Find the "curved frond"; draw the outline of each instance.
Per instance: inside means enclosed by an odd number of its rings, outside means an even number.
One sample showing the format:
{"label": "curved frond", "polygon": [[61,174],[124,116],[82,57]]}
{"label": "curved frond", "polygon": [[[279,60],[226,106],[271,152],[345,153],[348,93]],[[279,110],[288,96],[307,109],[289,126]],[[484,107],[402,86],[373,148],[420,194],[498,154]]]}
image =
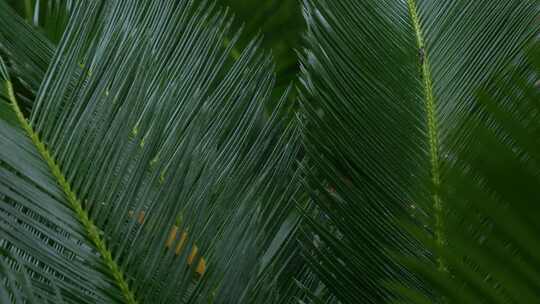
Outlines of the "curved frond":
{"label": "curved frond", "polygon": [[[62,296],[79,291],[78,297],[88,293],[98,295],[100,284],[110,283],[111,292],[107,295],[128,303],[157,303],[214,301],[224,303],[234,302],[245,292],[250,280],[260,272],[262,258],[290,211],[297,184],[292,182],[299,135],[294,125],[284,125],[281,116],[263,116],[274,82],[271,58],[258,51],[258,41],[252,42],[235,62],[228,55],[238,35],[230,32],[231,20],[227,13],[206,2],[178,1],[149,2],[141,1],[86,1],[78,3],[37,95],[29,121],[17,112],[17,121],[31,139],[19,130],[17,145],[2,140],[2,152],[14,156],[19,144],[24,143],[32,157],[15,157],[6,172],[12,172],[14,167],[21,179],[32,179],[56,189],[55,195],[68,220],[92,243],[87,249],[99,260],[92,264],[104,278],[86,283],[87,292],[70,285],[69,277],[60,277],[56,282]],[[22,244],[23,238],[15,233],[6,243],[18,248],[9,251],[12,255],[29,256],[37,275],[47,274],[48,259],[57,259],[57,248],[38,237],[30,238],[33,244]],[[14,216],[14,226],[38,225],[34,217]],[[58,271],[72,268],[75,258],[56,262]],[[36,190],[29,185],[30,199],[40,203]],[[111,299],[96,298],[94,303],[112,303]],[[12,93],[9,99],[13,108],[18,103]],[[225,37],[234,37],[228,47],[224,47]],[[2,132],[11,132],[7,124],[2,121]]]}
{"label": "curved frond", "polygon": [[10,255],[9,253],[3,252],[0,258],[0,277],[6,280],[0,286],[0,303],[12,304],[15,303],[57,303],[61,304],[65,303],[61,294],[58,288],[53,281],[39,281],[30,279],[33,273],[31,269],[22,260]]}
{"label": "curved frond", "polygon": [[[27,299],[32,303],[56,303],[52,300],[47,302],[51,286],[57,286],[74,303],[117,302],[121,297],[120,291],[115,288],[105,272],[105,266],[87,238],[86,233],[78,222],[69,208],[60,188],[36,148],[19,125],[18,119],[9,102],[13,99],[13,89],[7,78],[2,78],[1,96],[2,116],[0,123],[0,210],[2,217],[0,224],[0,249],[5,257],[2,263],[17,265],[18,274],[9,275],[9,271],[6,266],[8,282],[12,276],[23,276],[26,285],[32,284],[42,291],[37,291],[34,299]],[[10,288],[17,300],[18,284]],[[24,291],[23,295],[30,296],[33,292]],[[94,282],[94,286],[88,288],[88,282]],[[24,303],[19,300],[14,303]]]}
{"label": "curved frond", "polygon": [[537,41],[520,53],[501,73],[486,81],[486,85],[476,95],[478,111],[459,128],[461,132],[468,134],[474,144],[455,152],[445,163],[449,182],[441,190],[441,197],[448,202],[448,210],[444,215],[448,241],[445,250],[438,249],[422,230],[415,229],[411,230],[430,248],[445,260],[450,272],[436,272],[429,268],[429,264],[407,261],[410,266],[418,271],[447,301],[458,303],[532,303],[540,301],[539,282],[540,268],[536,236],[540,228],[536,219],[539,183],[538,152],[538,102],[540,95],[538,84],[540,77],[539,45]]}
{"label": "curved frond", "polygon": [[[305,0],[304,11],[308,26],[307,43],[302,66],[302,103],[305,115],[304,137],[308,158],[308,184],[318,211],[307,215],[313,235],[307,234],[308,257],[319,276],[341,301],[347,303],[381,303],[398,299],[399,295],[384,286],[402,285],[413,286],[429,298],[436,297],[423,282],[392,257],[396,252],[421,257],[432,262],[437,271],[446,272],[448,267],[444,255],[450,233],[444,222],[448,203],[440,195],[441,188],[451,182],[451,170],[444,165],[448,157],[472,143],[469,132],[457,133],[461,125],[477,111],[476,92],[484,86],[487,80],[500,73],[537,33],[537,4],[533,1],[343,1]],[[412,214],[422,227],[426,227],[435,248],[425,248],[409,237],[400,225],[401,219]]]}
{"label": "curved frond", "polygon": [[58,43],[62,36],[65,28],[69,19],[70,14],[73,10],[75,5],[73,0],[1,0],[10,5],[21,18],[25,20],[27,24],[32,25],[34,29],[39,31],[42,33],[54,44]]}
{"label": "curved frond", "polygon": [[13,81],[20,84],[31,93],[25,95],[26,98],[21,100],[27,108],[31,108],[32,101],[39,88],[54,54],[54,46],[45,36],[19,16],[2,0],[0,3],[0,51],[3,55]]}

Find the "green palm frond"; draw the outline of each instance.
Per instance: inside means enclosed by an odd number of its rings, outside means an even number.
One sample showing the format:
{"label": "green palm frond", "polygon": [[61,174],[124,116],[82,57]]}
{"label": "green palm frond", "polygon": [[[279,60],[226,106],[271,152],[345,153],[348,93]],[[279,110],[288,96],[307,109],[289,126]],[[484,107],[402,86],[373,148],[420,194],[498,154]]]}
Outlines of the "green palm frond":
{"label": "green palm frond", "polygon": [[292,1],[200,0],[92,0],[0,0],[0,303],[502,303],[539,303],[540,263],[536,199],[540,196],[540,149],[538,145],[540,85],[539,6],[537,0],[475,1],[391,0],[314,0]]}
{"label": "green palm frond", "polygon": [[[131,303],[210,302],[229,303],[238,299],[262,266],[261,261],[292,206],[292,198],[298,187],[293,181],[299,134],[294,125],[284,125],[280,116],[264,117],[263,110],[274,84],[271,59],[260,52],[257,40],[248,45],[237,60],[232,62],[229,53],[239,34],[230,33],[231,19],[225,12],[206,2],[176,1],[152,2],[142,1],[93,1],[77,3],[66,30],[40,86],[27,121],[7,73],[3,73],[2,133],[0,168],[3,175],[0,195],[2,212],[1,247],[10,254],[25,263],[14,268],[30,268],[30,283],[56,287],[66,303]],[[223,42],[226,37],[233,37],[227,48]],[[53,301],[44,296],[36,302]]]}
{"label": "green palm frond", "polygon": [[[306,232],[306,252],[312,268],[341,301],[347,303],[381,303],[401,298],[393,290],[381,287],[396,284],[414,287],[430,298],[435,296],[423,280],[392,258],[395,252],[427,259],[439,273],[449,271],[445,257],[450,235],[445,219],[450,201],[446,201],[439,192],[454,180],[452,170],[444,165],[447,159],[474,141],[468,132],[457,133],[461,126],[477,111],[476,93],[485,86],[486,81],[501,73],[538,31],[536,1],[340,1],[308,0],[303,3],[308,28],[307,41],[302,67],[305,148],[309,159],[307,170],[309,177],[307,183],[319,212],[308,213],[307,220],[311,229]],[[423,247],[400,226],[401,219],[412,213],[433,241],[430,248]]]}
{"label": "green palm frond", "polygon": [[[76,289],[80,296],[74,295],[72,300],[81,303],[103,302],[111,297],[116,298],[122,297],[118,291],[107,297],[112,281],[101,272],[99,268],[105,268],[101,259],[93,250],[85,232],[77,221],[72,210],[69,210],[67,202],[36,148],[19,123],[19,119],[8,103],[14,99],[13,87],[6,77],[6,73],[2,73],[2,118],[0,122],[1,150],[1,175],[0,184],[2,220],[0,224],[0,240],[2,251],[7,252],[6,257],[13,256],[3,263],[17,264],[17,268],[29,266],[32,271],[32,279],[44,285],[56,285],[55,281],[61,278],[66,278],[66,295]],[[86,287],[87,280],[98,282],[91,291]],[[35,300],[47,301],[47,297],[39,296]],[[69,267],[64,266],[69,262]]]}
{"label": "green palm frond", "polygon": [[[267,261],[258,277],[254,280],[249,288],[248,303],[307,303],[320,298],[330,302],[336,298],[330,293],[326,287],[310,268],[308,263],[303,259],[303,248],[299,245],[298,240],[302,235],[302,223],[301,218],[298,214],[294,213],[284,224],[281,229],[288,232],[279,231],[278,235],[285,238],[283,241],[275,242],[275,251],[266,255]],[[300,197],[297,201],[305,201],[305,197]]]}
{"label": "green palm frond", "polygon": [[[242,34],[235,46],[231,51],[231,57],[235,58],[239,57],[241,52],[251,41],[253,37],[262,34],[261,47],[271,51],[276,65],[276,87],[274,91],[275,99],[268,107],[270,112],[275,108],[281,94],[292,82],[296,81],[298,72],[298,65],[295,51],[300,45],[301,35],[304,30],[304,23],[300,9],[300,4],[294,1],[270,0],[256,2],[239,0],[217,0],[218,4],[229,7],[231,12],[235,16],[234,27],[242,30]],[[55,44],[59,41],[67,23],[73,4],[71,0],[29,0],[25,3],[19,2],[10,3],[12,7],[16,9],[20,16],[16,16],[11,8],[4,4],[4,19],[10,19],[16,18],[20,20],[23,33],[18,33],[11,29],[5,28],[5,35],[15,43],[22,43],[26,41],[19,38],[29,35],[24,31],[33,31],[30,36],[37,36],[38,40],[26,45],[31,48],[16,49],[19,51],[34,52],[34,46],[38,46],[38,52],[45,45],[47,53],[51,49],[49,41]],[[33,26],[28,25],[23,19],[28,13],[32,18],[27,18]],[[230,36],[224,40],[225,45],[230,43]],[[41,57],[50,61],[51,55]],[[31,75],[33,71],[28,68],[27,74]],[[294,95],[290,94],[292,100]]]}
{"label": "green palm frond", "polygon": [[405,262],[422,274],[433,287],[440,292],[442,297],[452,303],[535,303],[540,301],[539,284],[540,272],[538,252],[539,248],[536,236],[540,227],[535,217],[539,210],[535,203],[538,198],[539,172],[538,120],[540,93],[538,82],[540,78],[539,43],[535,41],[513,60],[511,64],[499,74],[488,80],[485,85],[476,95],[479,107],[477,112],[459,128],[461,133],[470,134],[472,144],[455,153],[445,163],[449,182],[441,188],[441,198],[449,203],[444,218],[447,240],[447,248],[438,248],[423,231],[413,226],[412,231],[430,248],[444,260],[449,272],[439,272],[431,270],[428,263],[419,263],[411,259]]}
{"label": "green palm frond", "polygon": [[4,1],[0,1],[0,52],[3,56],[9,69],[10,74],[14,85],[18,88],[17,92],[25,111],[31,108],[32,103],[54,54],[54,44],[35,28],[30,25],[23,19],[16,14]]}
{"label": "green palm frond", "polygon": [[75,4],[73,0],[3,0],[7,3],[17,12],[20,17],[24,19],[35,28],[44,34],[47,38],[47,39],[56,44],[61,38]]}
{"label": "green palm frond", "polygon": [[34,2],[30,2],[33,8],[32,23],[35,27],[39,28],[45,34],[48,39],[54,43],[58,43],[62,37],[63,34],[69,20],[70,15],[73,10],[75,5],[73,0],[49,0],[45,1],[41,0],[35,0]]}
{"label": "green palm frond", "polygon": [[2,252],[0,259],[0,276],[5,279],[4,284],[0,285],[0,303],[12,303],[11,297],[15,303],[37,303],[38,298],[42,302],[57,303],[61,304],[65,303],[56,285],[50,282],[37,281],[30,278],[32,272],[26,268],[25,263],[16,257],[9,254],[9,252]]}

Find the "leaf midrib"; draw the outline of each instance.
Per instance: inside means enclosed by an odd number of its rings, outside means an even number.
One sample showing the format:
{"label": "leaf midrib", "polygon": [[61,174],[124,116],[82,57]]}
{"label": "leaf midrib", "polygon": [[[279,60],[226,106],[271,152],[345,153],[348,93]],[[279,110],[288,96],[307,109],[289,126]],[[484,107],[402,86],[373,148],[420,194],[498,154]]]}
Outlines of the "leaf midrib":
{"label": "leaf midrib", "polygon": [[6,79],[6,85],[8,94],[8,98],[19,122],[28,135],[40,154],[46,162],[53,175],[66,196],[70,206],[76,214],[78,219],[82,223],[89,238],[96,247],[100,255],[110,271],[128,304],[137,304],[134,294],[131,290],[124,276],[117,263],[113,260],[111,252],[107,247],[105,241],[100,237],[99,230],[92,220],[89,217],[87,212],[82,207],[81,202],[71,187],[70,183],[66,179],[60,168],[42,141],[40,140],[38,135],[30,125],[21,110],[15,96],[12,83]]}
{"label": "leaf midrib", "polygon": [[[429,152],[430,156],[431,176],[431,180],[434,190],[432,193],[435,225],[434,229],[435,233],[435,241],[438,247],[443,247],[446,242],[443,230],[443,222],[442,218],[443,208],[441,199],[437,193],[437,189],[439,189],[441,176],[439,164],[439,153],[438,148],[439,144],[436,114],[435,111],[435,98],[433,92],[433,86],[428,57],[426,50],[422,31],[418,15],[416,1],[414,0],[407,0],[410,15],[413,25],[419,56],[421,75],[423,83],[427,120]],[[441,259],[438,257],[437,262],[440,270],[444,269],[445,267]]]}

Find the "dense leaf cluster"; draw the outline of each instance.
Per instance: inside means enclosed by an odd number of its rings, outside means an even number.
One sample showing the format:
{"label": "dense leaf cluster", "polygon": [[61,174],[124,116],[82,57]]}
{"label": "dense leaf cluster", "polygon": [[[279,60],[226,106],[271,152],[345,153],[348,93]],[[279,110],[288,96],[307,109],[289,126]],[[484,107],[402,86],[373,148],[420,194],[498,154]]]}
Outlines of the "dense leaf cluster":
{"label": "dense leaf cluster", "polygon": [[405,0],[400,1],[316,0],[291,1],[91,0],[0,0],[0,303],[540,303],[539,211],[540,183],[540,83],[539,6],[536,0],[473,1]]}

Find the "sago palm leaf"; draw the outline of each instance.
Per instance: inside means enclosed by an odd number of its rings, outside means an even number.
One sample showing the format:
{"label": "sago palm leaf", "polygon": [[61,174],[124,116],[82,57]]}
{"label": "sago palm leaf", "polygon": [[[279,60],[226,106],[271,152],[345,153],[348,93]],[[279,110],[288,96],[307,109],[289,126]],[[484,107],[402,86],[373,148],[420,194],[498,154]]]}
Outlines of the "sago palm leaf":
{"label": "sago palm leaf", "polygon": [[[295,81],[298,70],[297,60],[294,51],[300,44],[301,35],[304,31],[304,25],[299,2],[278,0],[267,0],[258,2],[239,0],[218,0],[218,4],[229,7],[231,11],[235,16],[235,23],[238,28],[242,27],[243,34],[239,42],[240,46],[236,46],[231,52],[231,56],[238,57],[242,48],[248,44],[252,38],[260,33],[264,35],[262,41],[262,46],[272,50],[274,59],[276,63],[276,72],[278,76],[278,86],[288,86],[291,81]],[[29,20],[32,25],[45,35],[52,42],[56,44],[62,34],[73,6],[73,0],[43,0],[13,1],[5,0],[16,10],[21,17]],[[13,13],[3,18],[15,18]],[[12,10],[6,7],[4,11]]]}
{"label": "sago palm leaf", "polygon": [[[537,234],[540,228],[535,216],[538,212],[539,166],[538,120],[540,93],[538,82],[540,78],[540,45],[535,40],[532,45],[527,47],[499,74],[488,80],[485,85],[476,95],[479,110],[459,128],[458,134],[469,134],[473,141],[470,145],[454,153],[444,162],[447,172],[447,183],[441,187],[440,193],[442,200],[448,202],[447,211],[444,215],[445,230],[448,241],[444,249],[437,246],[422,229],[412,226],[411,231],[445,262],[448,271],[443,272],[437,271],[426,261],[405,260],[406,264],[422,274],[432,287],[438,291],[446,302],[455,303],[536,303],[540,301],[539,283],[540,273]],[[413,292],[405,291],[406,296],[420,303],[426,303],[431,301]]]}
{"label": "sago palm leaf", "polygon": [[[3,290],[11,290],[2,300],[38,303],[101,303],[184,303],[207,302],[229,303],[241,301],[251,278],[256,277],[263,267],[262,260],[282,223],[288,216],[296,189],[293,167],[298,148],[296,127],[283,125],[280,117],[264,118],[263,110],[274,84],[271,59],[258,51],[258,42],[252,42],[234,62],[229,54],[238,35],[229,31],[231,22],[227,13],[206,2],[176,1],[142,1],[79,1],[72,13],[68,26],[36,94],[30,117],[25,117],[9,73],[13,70],[23,73],[24,63],[17,62],[17,56],[11,56],[7,67],[2,63],[0,177],[0,248],[2,252]],[[40,38],[15,19],[1,19],[10,25],[3,33],[11,28],[28,34],[18,46],[8,39],[0,41],[7,53],[26,48]],[[23,60],[47,62],[46,53],[32,53]]]}
{"label": "sago palm leaf", "polygon": [[[77,1],[14,1],[26,22],[0,0],[0,59],[0,111],[0,303],[192,303],[196,302],[243,303],[535,303],[540,300],[537,234],[538,158],[539,43],[538,0],[475,1],[389,0],[303,0],[303,13],[308,26],[301,64],[300,113],[306,158],[302,163],[305,191],[298,192],[296,161],[299,137],[287,117],[262,115],[276,89],[271,60],[258,49],[294,37],[294,30],[282,35],[280,27],[263,42],[250,40],[259,23],[272,28],[281,16],[259,19],[244,1],[229,0],[247,23],[248,36],[240,37],[227,13],[204,1]],[[271,0],[257,3],[260,12],[281,2]],[[72,18],[58,47],[56,43],[69,14]],[[291,60],[278,59],[278,70],[295,65]],[[292,1],[281,8],[294,16]],[[301,215],[291,210],[295,200]]]}
{"label": "sago palm leaf", "polygon": [[8,70],[12,80],[17,87],[23,88],[26,90],[16,90],[23,95],[20,102],[24,110],[29,109],[43,79],[54,54],[54,45],[47,37],[16,14],[4,1],[0,1],[0,42],[0,53],[4,58],[8,66]]}
{"label": "sago palm leaf", "polygon": [[[309,176],[307,183],[318,211],[306,213],[310,229],[305,230],[305,252],[312,269],[342,303],[381,303],[398,300],[401,296],[388,286],[402,285],[405,291],[412,286],[431,301],[438,300],[438,291],[432,290],[427,282],[393,258],[397,252],[429,261],[431,267],[443,276],[454,275],[454,262],[447,257],[457,258],[449,247],[455,236],[454,226],[445,222],[454,202],[442,196],[443,189],[452,189],[456,167],[446,165],[447,161],[475,142],[472,135],[461,128],[478,110],[477,93],[496,75],[501,75],[507,66],[538,32],[538,1],[430,1],[426,0],[388,1],[355,1],[305,0],[304,11],[308,26],[307,43],[302,66],[305,149],[309,159],[306,168]],[[413,213],[433,246],[423,246],[401,226],[402,219]],[[465,174],[466,167],[457,167]]]}
{"label": "sago palm leaf", "polygon": [[[242,30],[242,34],[238,41],[231,50],[231,57],[238,58],[242,49],[246,47],[254,37],[262,33],[261,47],[272,51],[272,56],[275,62],[276,78],[273,101],[266,106],[269,113],[275,108],[281,94],[291,83],[297,79],[298,69],[297,59],[294,50],[300,45],[300,37],[304,30],[304,26],[299,3],[290,1],[274,0],[251,2],[232,0],[217,0],[218,4],[230,7],[231,12],[235,17],[233,27]],[[73,6],[72,1],[60,0],[47,1],[41,0],[30,0],[23,2],[13,2],[11,5],[18,14],[14,14],[12,9],[6,5],[2,7],[4,19],[19,19],[18,23],[8,23],[18,25],[16,29],[0,28],[0,33],[13,40],[15,47],[8,45],[12,53],[16,54],[18,63],[27,69],[22,77],[29,77],[37,73],[44,74],[45,67],[26,66],[22,64],[30,58],[19,58],[19,54],[28,55],[28,53],[42,52],[51,53],[48,57],[46,54],[37,58],[50,58],[54,48],[51,44],[56,44],[64,29]],[[30,25],[20,18],[29,15]],[[230,36],[224,40],[224,44],[230,44]],[[292,108],[297,103],[289,102],[288,109]],[[288,95],[292,102],[294,94]],[[28,36],[32,39],[24,38]],[[271,18],[267,17],[271,14]],[[25,33],[29,31],[33,33]]]}
{"label": "sago palm leaf", "polygon": [[54,43],[58,43],[62,36],[69,20],[69,17],[75,5],[73,0],[55,0],[51,1],[35,0],[25,5],[32,5],[33,8],[32,13],[32,24],[40,29],[45,34],[48,39]]}
{"label": "sago palm leaf", "polygon": [[67,24],[70,13],[73,9],[74,5],[74,0],[4,0],[6,2],[17,11],[19,15],[29,23],[39,29],[50,40],[54,43],[57,43],[60,39]]}

